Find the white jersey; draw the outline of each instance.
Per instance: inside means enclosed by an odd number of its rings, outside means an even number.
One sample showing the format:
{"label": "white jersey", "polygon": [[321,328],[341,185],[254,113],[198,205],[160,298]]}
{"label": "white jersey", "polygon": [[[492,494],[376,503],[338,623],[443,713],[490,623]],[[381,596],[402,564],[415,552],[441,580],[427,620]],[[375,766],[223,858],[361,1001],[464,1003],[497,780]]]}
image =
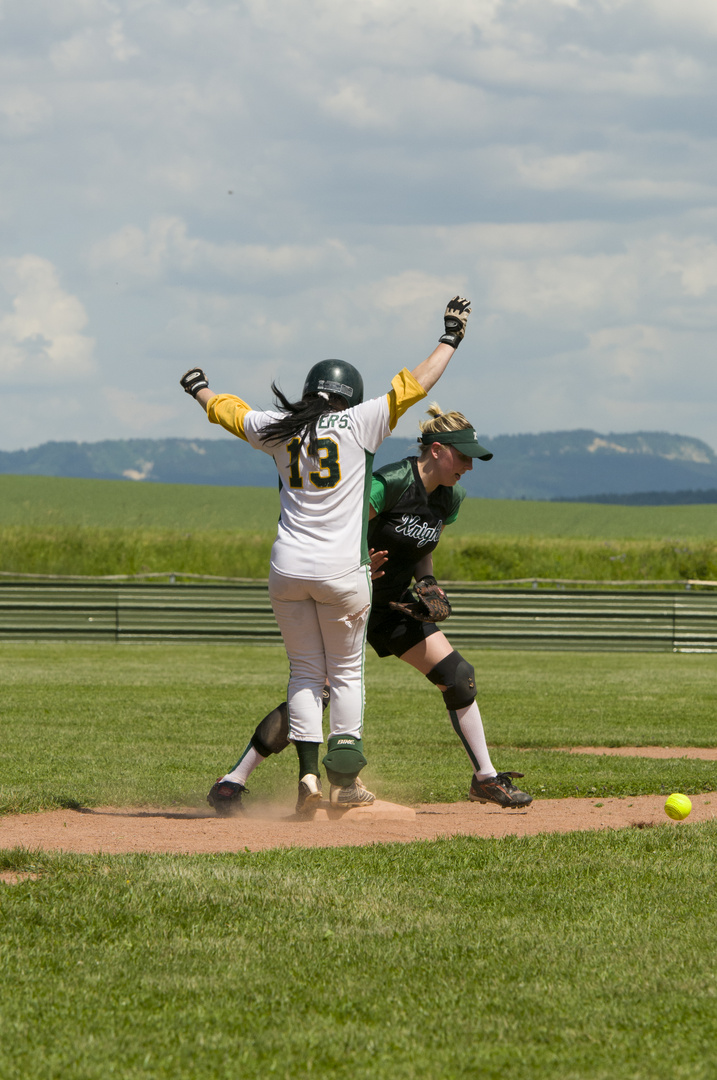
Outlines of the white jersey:
{"label": "white jersey", "polygon": [[336,578],[368,562],[367,542],[368,508],[374,454],[407,409],[426,394],[406,368],[392,382],[392,390],[387,394],[341,411],[323,414],[317,425],[318,456],[311,459],[299,436],[278,444],[266,444],[263,434],[268,425],[284,414],[278,412],[253,410],[242,400],[231,395],[218,395],[208,401],[207,412],[209,418],[273,457],[279,474],[281,511],[277,535],[272,548],[271,567],[285,576],[316,580]]}

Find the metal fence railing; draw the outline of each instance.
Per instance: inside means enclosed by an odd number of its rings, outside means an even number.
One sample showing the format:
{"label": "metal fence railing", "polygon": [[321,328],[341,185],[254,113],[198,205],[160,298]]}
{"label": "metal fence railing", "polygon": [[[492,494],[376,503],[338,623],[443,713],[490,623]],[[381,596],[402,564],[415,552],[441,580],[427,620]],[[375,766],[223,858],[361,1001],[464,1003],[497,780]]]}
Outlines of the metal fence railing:
{"label": "metal fence railing", "polygon": [[[643,591],[489,588],[476,584],[446,583],[454,612],[444,628],[455,646],[525,649],[551,649],[695,652],[717,652],[717,593],[702,591]],[[281,639],[270,605],[266,581],[251,581],[229,584],[166,584],[50,582],[0,583],[0,641],[76,640],[120,642],[174,640],[233,642],[277,644]]]}

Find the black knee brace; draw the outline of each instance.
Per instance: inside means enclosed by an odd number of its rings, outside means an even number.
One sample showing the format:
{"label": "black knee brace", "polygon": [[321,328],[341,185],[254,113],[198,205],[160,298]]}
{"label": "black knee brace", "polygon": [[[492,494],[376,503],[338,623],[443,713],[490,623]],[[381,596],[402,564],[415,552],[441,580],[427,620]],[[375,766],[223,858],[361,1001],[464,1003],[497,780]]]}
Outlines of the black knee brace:
{"label": "black knee brace", "polygon": [[279,753],[289,745],[289,724],[287,703],[283,702],[259,722],[251,738],[251,743],[258,753],[265,757]]}
{"label": "black knee brace", "polygon": [[[264,757],[280,753],[289,745],[289,723],[287,703],[283,702],[259,722],[250,740],[253,747]],[[327,707],[330,699],[328,687],[322,691],[322,705],[324,711]]]}
{"label": "black knee brace", "polygon": [[464,659],[458,652],[454,650],[436,665],[426,676],[429,681],[436,685],[442,685],[447,688],[442,692],[446,707],[450,710],[465,708],[471,704],[476,696],[475,674],[473,666]]}

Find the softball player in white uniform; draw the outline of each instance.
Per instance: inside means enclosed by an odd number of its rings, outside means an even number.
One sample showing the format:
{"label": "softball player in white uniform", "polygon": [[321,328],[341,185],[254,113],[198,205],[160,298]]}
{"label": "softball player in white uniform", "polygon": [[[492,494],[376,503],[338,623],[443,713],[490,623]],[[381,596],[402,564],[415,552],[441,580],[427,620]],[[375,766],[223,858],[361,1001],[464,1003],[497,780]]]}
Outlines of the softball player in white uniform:
{"label": "softball player in white uniform", "polygon": [[258,411],[236,396],[211,392],[204,372],[196,367],[182,376],[181,385],[204,407],[209,419],[273,457],[279,474],[281,514],[271,556],[269,593],[291,665],[287,697],[291,740],[298,747],[300,780],[297,811],[302,812],[316,805],[322,796],[317,756],[322,739],[323,692],[327,680],[331,691],[330,734],[324,764],[331,785],[330,798],[333,805],[348,807],[375,801],[357,775],[366,763],[361,743],[364,705],[363,663],[371,593],[370,568],[366,538],[373,455],[407,409],[423,398],[441,376],[464,334],[470,302],[456,296],[445,309],[445,332],[434,352],[412,372],[404,368],[393,380],[389,394],[364,402],[362,377],[353,366],[341,361],[322,361],[308,372],[301,401],[292,403],[272,384],[280,410]]}

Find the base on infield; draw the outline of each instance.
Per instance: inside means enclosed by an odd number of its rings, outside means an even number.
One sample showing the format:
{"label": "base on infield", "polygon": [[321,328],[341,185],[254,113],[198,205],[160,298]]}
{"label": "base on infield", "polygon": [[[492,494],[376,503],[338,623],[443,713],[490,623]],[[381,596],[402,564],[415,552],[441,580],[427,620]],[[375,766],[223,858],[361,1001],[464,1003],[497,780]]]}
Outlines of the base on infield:
{"label": "base on infield", "polygon": [[332,807],[327,800],[322,801],[312,816],[313,821],[348,821],[375,819],[383,821],[415,819],[416,813],[415,809],[383,800],[376,799],[374,803],[369,805],[344,809]]}

